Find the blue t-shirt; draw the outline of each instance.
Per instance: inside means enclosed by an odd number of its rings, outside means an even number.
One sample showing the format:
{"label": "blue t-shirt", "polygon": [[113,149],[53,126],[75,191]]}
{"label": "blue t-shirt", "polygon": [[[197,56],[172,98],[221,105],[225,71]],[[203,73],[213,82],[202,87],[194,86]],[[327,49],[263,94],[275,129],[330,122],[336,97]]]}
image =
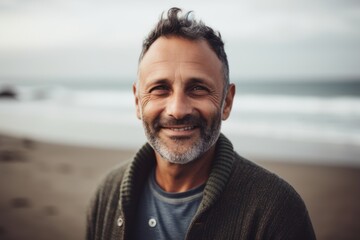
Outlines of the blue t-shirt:
{"label": "blue t-shirt", "polygon": [[135,240],[182,240],[184,239],[192,219],[196,212],[201,201],[205,184],[185,192],[177,193],[172,193],[166,192],[159,187],[155,180],[155,173],[152,171],[142,193],[139,203],[135,230]]}

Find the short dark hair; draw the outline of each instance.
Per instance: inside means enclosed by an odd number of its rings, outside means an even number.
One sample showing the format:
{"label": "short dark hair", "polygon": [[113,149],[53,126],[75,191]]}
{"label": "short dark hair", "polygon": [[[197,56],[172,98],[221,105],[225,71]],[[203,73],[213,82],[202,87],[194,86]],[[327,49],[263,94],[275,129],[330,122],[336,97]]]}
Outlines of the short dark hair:
{"label": "short dark hair", "polygon": [[173,7],[175,8],[170,8],[167,12],[167,18],[164,18],[164,11],[161,16],[159,21],[154,28],[148,35],[143,42],[142,49],[139,59],[139,64],[152,44],[160,37],[165,36],[177,36],[185,38],[191,40],[205,40],[210,46],[222,63],[223,67],[223,74],[225,83],[224,86],[224,91],[226,91],[229,84],[229,68],[228,63],[227,56],[224,49],[224,43],[222,40],[221,35],[218,31],[214,31],[211,27],[205,25],[202,21],[198,21],[191,17],[191,11],[179,16],[182,11],[180,8]]}

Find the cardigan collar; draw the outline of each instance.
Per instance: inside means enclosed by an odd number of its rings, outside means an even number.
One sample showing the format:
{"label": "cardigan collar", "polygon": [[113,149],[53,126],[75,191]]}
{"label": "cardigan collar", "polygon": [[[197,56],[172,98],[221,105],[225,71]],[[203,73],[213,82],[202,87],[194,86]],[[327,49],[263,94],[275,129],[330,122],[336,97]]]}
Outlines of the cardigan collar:
{"label": "cardigan collar", "polygon": [[[234,153],[232,143],[221,133],[216,144],[215,157],[213,161],[210,174],[205,186],[203,198],[198,211],[200,213],[204,211],[209,207],[216,202],[224,188],[230,176],[234,158]],[[137,203],[138,198],[149,173],[155,164],[155,156],[154,151],[150,145],[147,142],[137,153],[127,169],[124,176],[120,189],[120,204],[125,212],[130,206],[137,208],[131,204]]]}

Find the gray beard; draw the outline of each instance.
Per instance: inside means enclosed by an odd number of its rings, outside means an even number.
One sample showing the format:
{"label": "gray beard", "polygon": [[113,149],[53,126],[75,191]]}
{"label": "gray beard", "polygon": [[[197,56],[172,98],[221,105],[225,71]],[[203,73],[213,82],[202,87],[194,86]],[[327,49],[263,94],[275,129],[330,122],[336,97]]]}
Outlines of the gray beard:
{"label": "gray beard", "polygon": [[147,123],[143,120],[143,125],[145,132],[147,138],[149,143],[156,152],[164,159],[171,163],[178,164],[186,164],[195,160],[199,158],[214,145],[219,137],[220,133],[221,125],[220,113],[216,118],[212,125],[208,128],[202,125],[200,128],[200,140],[194,144],[188,149],[184,150],[180,153],[180,152],[176,150],[183,148],[181,139],[173,139],[173,141],[178,144],[178,149],[172,151],[163,143],[161,139],[156,136],[156,133],[152,133]]}

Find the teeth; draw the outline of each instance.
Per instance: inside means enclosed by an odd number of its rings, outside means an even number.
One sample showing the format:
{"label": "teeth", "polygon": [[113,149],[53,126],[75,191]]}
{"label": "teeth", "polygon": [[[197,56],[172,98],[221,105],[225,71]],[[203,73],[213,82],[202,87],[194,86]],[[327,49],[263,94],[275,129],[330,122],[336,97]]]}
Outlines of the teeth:
{"label": "teeth", "polygon": [[194,127],[192,126],[188,127],[178,128],[171,128],[171,130],[176,131],[186,131],[194,129]]}

